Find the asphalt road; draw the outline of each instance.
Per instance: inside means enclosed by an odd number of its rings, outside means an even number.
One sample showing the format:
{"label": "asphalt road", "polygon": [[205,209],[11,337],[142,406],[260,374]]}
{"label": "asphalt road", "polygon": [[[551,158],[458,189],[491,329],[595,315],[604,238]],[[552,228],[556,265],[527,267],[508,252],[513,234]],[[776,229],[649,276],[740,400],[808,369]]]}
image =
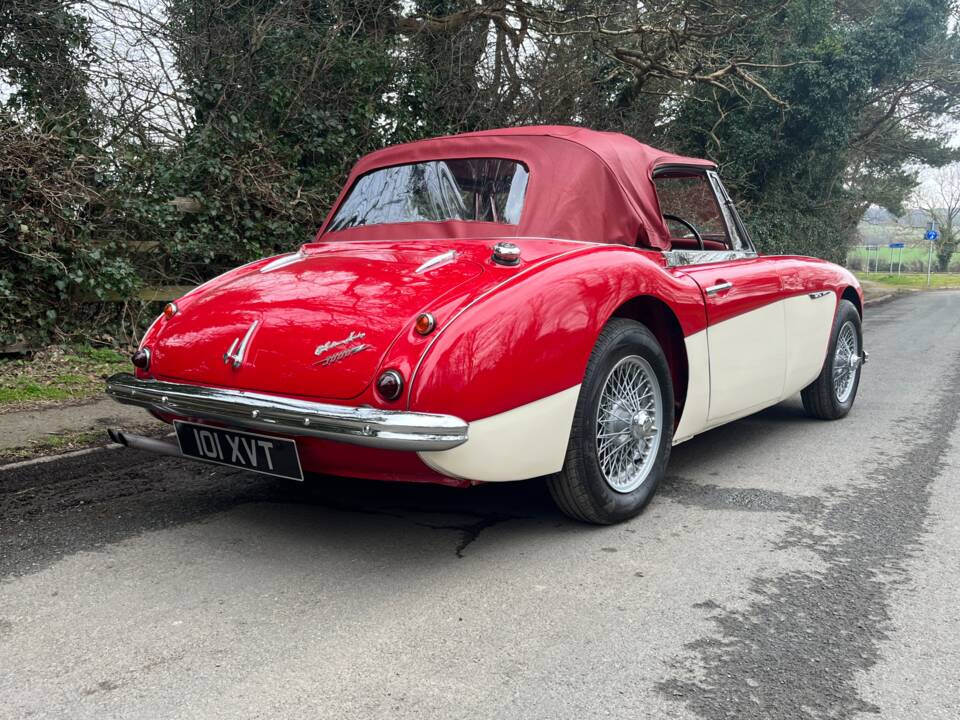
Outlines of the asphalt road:
{"label": "asphalt road", "polygon": [[0,473],[0,716],[7,718],[646,718],[958,718],[960,705],[960,292],[911,296],[871,310],[865,329],[870,358],[852,415],[834,424],[805,419],[797,399],[676,447],[668,481],[642,516],[622,526],[595,529],[568,521],[554,509],[539,482],[463,490],[331,480],[304,486],[119,449]]}

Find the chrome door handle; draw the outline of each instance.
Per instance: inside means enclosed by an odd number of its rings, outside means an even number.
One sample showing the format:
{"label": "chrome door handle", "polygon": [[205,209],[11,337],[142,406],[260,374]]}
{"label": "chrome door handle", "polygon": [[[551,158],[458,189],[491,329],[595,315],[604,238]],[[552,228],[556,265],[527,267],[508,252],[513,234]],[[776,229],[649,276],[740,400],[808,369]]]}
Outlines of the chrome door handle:
{"label": "chrome door handle", "polygon": [[716,284],[705,289],[706,294],[710,295],[714,295],[718,293],[723,291],[728,290],[733,287],[733,282],[724,281]]}

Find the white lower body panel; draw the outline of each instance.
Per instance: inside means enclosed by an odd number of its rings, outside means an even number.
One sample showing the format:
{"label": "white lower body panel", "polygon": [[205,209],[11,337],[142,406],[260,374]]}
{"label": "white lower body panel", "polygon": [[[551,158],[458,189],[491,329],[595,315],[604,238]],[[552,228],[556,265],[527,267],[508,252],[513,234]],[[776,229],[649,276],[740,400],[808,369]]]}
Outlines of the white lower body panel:
{"label": "white lower body panel", "polygon": [[673,443],[675,445],[691,438],[706,426],[710,403],[710,374],[709,355],[706,330],[692,334],[685,339],[688,369],[688,382],[686,396],[679,423],[674,434]]}
{"label": "white lower body panel", "polygon": [[766,407],[779,401],[783,394],[786,357],[784,312],[783,301],[776,301],[765,306],[710,326],[707,330],[710,360],[711,391],[708,419],[709,425],[718,425]]}
{"label": "white lower body panel", "polygon": [[836,308],[836,294],[830,292],[817,296],[805,294],[785,299],[711,326],[705,331],[688,336],[685,340],[689,367],[689,379],[686,402],[674,439],[674,444],[682,442],[701,432],[733,421],[772,406],[798,392],[815,380],[821,371],[825,360]]}
{"label": "white lower body panel", "polygon": [[497,482],[521,480],[550,474],[560,471],[563,465],[581,385],[577,385],[564,391],[502,413],[470,423],[468,440],[463,444],[450,450],[418,453],[425,464],[447,477],[486,482]]}
{"label": "white lower body panel", "polygon": [[823,367],[826,357],[837,306],[837,297],[832,291],[815,298],[808,295],[797,296],[783,300],[786,332],[786,371],[782,399],[789,397],[813,382],[819,375]]}

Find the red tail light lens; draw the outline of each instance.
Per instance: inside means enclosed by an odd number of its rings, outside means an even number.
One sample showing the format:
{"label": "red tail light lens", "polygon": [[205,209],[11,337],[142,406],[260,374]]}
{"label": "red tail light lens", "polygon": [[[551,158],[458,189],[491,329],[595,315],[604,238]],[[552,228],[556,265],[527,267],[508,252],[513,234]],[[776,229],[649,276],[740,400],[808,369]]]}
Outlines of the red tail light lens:
{"label": "red tail light lens", "polygon": [[386,401],[394,401],[398,399],[402,393],[403,389],[403,379],[399,372],[395,370],[386,370],[379,378],[377,382],[377,391]]}
{"label": "red tail light lens", "polygon": [[131,361],[134,366],[140,369],[145,370],[149,369],[151,356],[149,348],[142,348],[134,352],[131,357]]}

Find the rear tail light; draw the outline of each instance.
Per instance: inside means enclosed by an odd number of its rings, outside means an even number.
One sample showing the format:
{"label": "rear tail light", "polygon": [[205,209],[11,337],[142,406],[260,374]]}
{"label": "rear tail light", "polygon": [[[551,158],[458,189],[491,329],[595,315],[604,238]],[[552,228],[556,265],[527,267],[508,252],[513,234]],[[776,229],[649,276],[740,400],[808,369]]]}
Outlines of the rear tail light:
{"label": "rear tail light", "polygon": [[136,367],[143,370],[148,370],[150,365],[151,355],[149,348],[142,348],[133,353],[131,360],[132,364]]}
{"label": "rear tail light", "polygon": [[399,372],[395,370],[386,370],[379,378],[376,385],[378,393],[386,400],[391,402],[397,400],[403,392],[403,379]]}

